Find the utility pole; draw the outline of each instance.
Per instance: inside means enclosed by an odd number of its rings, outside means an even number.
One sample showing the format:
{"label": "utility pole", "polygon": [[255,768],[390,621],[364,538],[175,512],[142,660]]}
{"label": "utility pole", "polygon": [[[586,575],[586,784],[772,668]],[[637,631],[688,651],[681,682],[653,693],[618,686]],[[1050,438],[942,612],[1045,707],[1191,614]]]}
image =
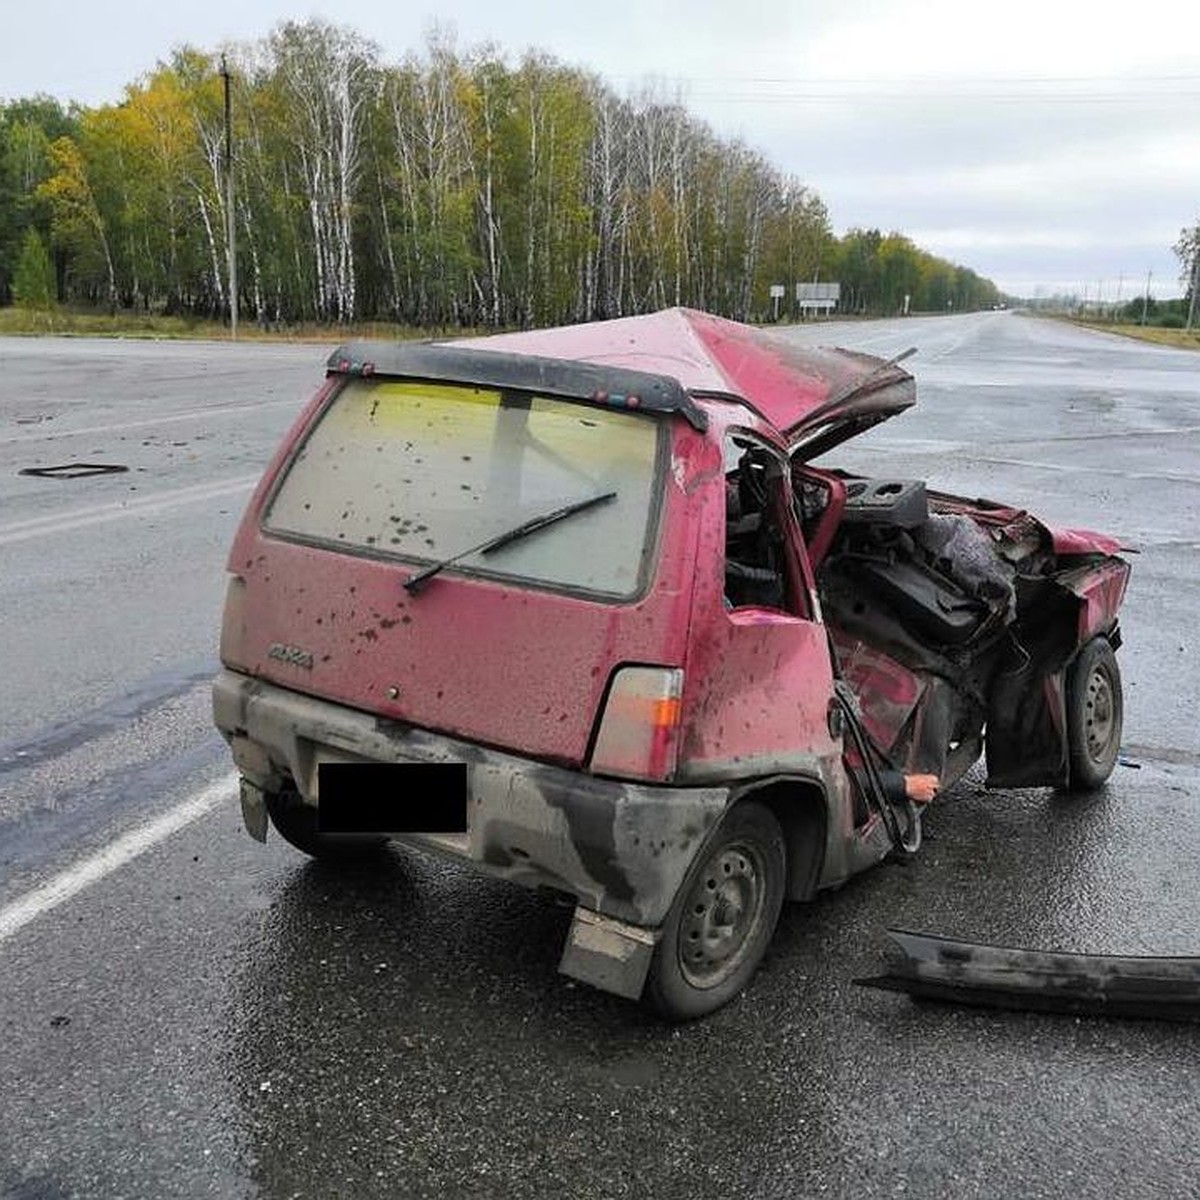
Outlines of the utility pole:
{"label": "utility pole", "polygon": [[234,180],[230,75],[224,54],[221,61],[221,73],[224,83],[225,162],[228,274],[228,282],[230,302],[230,322],[231,340],[237,340],[238,300],[235,235],[236,225],[234,203]]}
{"label": "utility pole", "polygon": [[1150,294],[1150,288],[1152,275],[1152,271],[1148,271],[1146,283],[1146,287],[1143,299],[1143,304],[1141,321],[1141,325],[1145,326],[1147,318],[1147,313]]}

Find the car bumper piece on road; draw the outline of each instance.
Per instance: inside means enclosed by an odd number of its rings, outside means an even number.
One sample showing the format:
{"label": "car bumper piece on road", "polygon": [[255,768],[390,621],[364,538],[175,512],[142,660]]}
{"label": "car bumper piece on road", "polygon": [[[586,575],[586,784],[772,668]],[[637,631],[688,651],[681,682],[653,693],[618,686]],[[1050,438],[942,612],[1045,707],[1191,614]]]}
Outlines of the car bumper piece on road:
{"label": "car bumper piece on road", "polygon": [[1107,1016],[1191,1021],[1200,1020],[1200,957],[1131,957],[1036,951],[990,946],[889,929],[895,953],[886,974],[854,981],[860,985],[904,992],[918,998],[999,1008]]}

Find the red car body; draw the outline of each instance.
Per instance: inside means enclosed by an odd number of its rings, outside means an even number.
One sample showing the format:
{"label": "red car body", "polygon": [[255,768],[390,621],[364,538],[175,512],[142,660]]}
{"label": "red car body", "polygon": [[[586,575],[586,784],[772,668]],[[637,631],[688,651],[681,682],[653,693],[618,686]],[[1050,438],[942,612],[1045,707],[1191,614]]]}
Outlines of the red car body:
{"label": "red car body", "polygon": [[[270,462],[235,537],[213,710],[242,774],[247,827],[265,837],[266,813],[288,840],[321,857],[369,852],[383,835],[461,858],[494,875],[567,892],[579,901],[561,966],[566,973],[628,997],[644,993],[672,1018],[707,1013],[744,987],[769,939],[782,898],[805,899],[915,841],[920,816],[894,787],[904,773],[935,773],[946,788],[985,753],[990,785],[1098,786],[1116,762],[1121,713],[1117,615],[1129,573],[1111,538],[1078,530],[1053,531],[1020,509],[928,492],[922,481],[866,480],[811,465],[810,459],[915,402],[914,379],[898,365],[844,350],[814,350],[750,327],[679,308],[650,316],[420,347],[360,343],[333,355],[327,380]],[[378,798],[379,818],[357,838],[322,831],[319,776],[325,763],[466,763],[466,828],[413,830],[404,774]]]}

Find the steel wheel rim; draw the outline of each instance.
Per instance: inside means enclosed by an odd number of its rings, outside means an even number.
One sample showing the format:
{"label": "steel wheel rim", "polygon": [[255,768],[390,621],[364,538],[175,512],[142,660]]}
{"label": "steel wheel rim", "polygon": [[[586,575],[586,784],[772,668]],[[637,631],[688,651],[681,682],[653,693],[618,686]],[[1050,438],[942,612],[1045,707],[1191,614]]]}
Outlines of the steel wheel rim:
{"label": "steel wheel rim", "polygon": [[1116,731],[1117,719],[1114,690],[1108,673],[1102,669],[1095,669],[1087,681],[1084,703],[1084,734],[1087,751],[1092,760],[1098,762],[1102,761],[1111,753]]}
{"label": "steel wheel rim", "polygon": [[717,986],[732,976],[744,961],[754,933],[760,924],[766,901],[766,864],[761,851],[745,842],[734,842],[724,847],[709,859],[689,893],[680,922],[678,956],[681,972],[688,984],[700,990]]}

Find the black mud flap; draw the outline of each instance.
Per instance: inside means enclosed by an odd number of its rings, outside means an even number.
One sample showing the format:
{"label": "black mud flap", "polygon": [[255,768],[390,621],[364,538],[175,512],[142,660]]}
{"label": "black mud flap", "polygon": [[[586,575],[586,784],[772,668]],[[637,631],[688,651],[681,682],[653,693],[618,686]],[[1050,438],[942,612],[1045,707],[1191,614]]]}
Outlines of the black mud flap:
{"label": "black mud flap", "polygon": [[904,992],[921,999],[1003,1008],[1089,1015],[1191,1021],[1200,1020],[1200,957],[1128,957],[1033,951],[976,944],[898,930],[888,930],[893,952],[886,974],[853,980],[857,985]]}

